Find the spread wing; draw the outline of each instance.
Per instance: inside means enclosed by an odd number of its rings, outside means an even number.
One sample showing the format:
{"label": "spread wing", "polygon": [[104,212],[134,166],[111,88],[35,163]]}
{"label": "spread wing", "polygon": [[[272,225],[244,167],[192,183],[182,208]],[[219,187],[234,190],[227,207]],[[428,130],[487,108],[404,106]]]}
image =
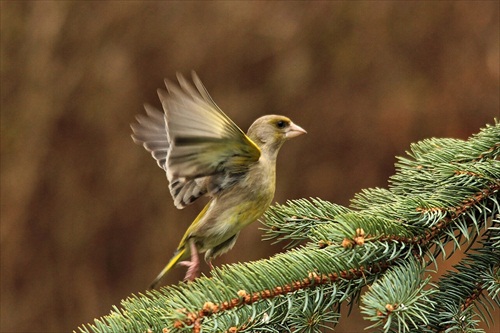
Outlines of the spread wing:
{"label": "spread wing", "polygon": [[183,208],[205,194],[212,195],[234,184],[260,156],[260,150],[228,116],[216,105],[195,73],[193,73],[194,88],[182,75],[178,75],[180,87],[166,80],[167,91],[157,90],[165,113],[164,114],[151,106],[145,105],[146,115],[137,116],[137,123],[131,125],[134,134],[132,136],[135,142],[143,145],[157,161],[158,165],[165,170],[170,184],[169,188],[177,208]]}

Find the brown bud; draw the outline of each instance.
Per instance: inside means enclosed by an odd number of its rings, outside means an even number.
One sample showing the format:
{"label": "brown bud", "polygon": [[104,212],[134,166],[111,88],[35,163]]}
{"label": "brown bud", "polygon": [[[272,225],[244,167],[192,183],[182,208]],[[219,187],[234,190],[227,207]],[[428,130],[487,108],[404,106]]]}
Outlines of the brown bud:
{"label": "brown bud", "polygon": [[209,302],[205,302],[202,308],[203,313],[205,314],[209,314],[213,313],[214,309],[216,306],[213,302],[207,301]]}
{"label": "brown bud", "polygon": [[193,322],[197,319],[198,315],[194,313],[189,313],[187,316],[188,319],[192,322]]}
{"label": "brown bud", "polygon": [[356,245],[363,246],[365,241],[365,238],[363,236],[359,236],[354,238],[354,243],[355,241]]}
{"label": "brown bud", "polygon": [[349,238],[344,238],[344,240],[342,242],[342,247],[346,249],[348,249],[352,248],[353,244],[352,240],[348,239]]}

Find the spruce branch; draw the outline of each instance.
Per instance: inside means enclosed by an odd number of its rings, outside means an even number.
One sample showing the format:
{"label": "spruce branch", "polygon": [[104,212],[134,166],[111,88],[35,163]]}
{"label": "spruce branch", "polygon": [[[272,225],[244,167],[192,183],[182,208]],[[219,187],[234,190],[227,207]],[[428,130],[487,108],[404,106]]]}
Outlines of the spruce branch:
{"label": "spruce branch", "polygon": [[500,299],[498,295],[500,288],[500,247],[494,243],[498,241],[500,226],[500,220],[498,214],[492,220],[492,226],[485,234],[484,240],[476,244],[481,246],[468,252],[467,256],[458,264],[453,267],[457,270],[445,274],[439,282],[438,292],[434,297],[437,302],[437,311],[429,317],[431,330],[441,332],[456,331],[461,332],[475,329],[478,322],[477,318],[487,323],[492,319],[491,309],[500,306]]}
{"label": "spruce branch", "polygon": [[[434,289],[424,289],[429,283],[431,277],[423,278],[424,268],[421,262],[411,259],[399,266],[395,266],[386,273],[381,280],[376,281],[362,298],[361,311],[368,316],[364,318],[377,323],[367,328],[372,328],[383,326],[384,332],[392,331],[397,332],[409,332],[418,329],[421,324],[428,325],[429,323],[428,317],[431,312],[435,310],[435,301],[430,296],[438,291]],[[406,280],[405,284],[398,283]],[[392,320],[395,316],[398,320]]]}
{"label": "spruce branch", "polygon": [[[385,332],[409,332],[419,330],[429,332],[477,332],[477,322],[491,320],[491,309],[499,306],[500,280],[500,212],[500,124],[496,122],[468,140],[444,139],[428,139],[411,145],[406,157],[399,158],[388,189],[367,189],[354,196],[350,209],[318,199],[300,199],[271,207],[264,217],[265,238],[276,242],[285,241],[287,250],[268,259],[222,266],[212,270],[211,277],[204,276],[188,284],[183,283],[132,296],[113,309],[110,314],[80,328],[83,332],[318,332],[322,329],[331,328],[341,319],[339,309],[344,301],[352,306],[361,301],[361,308],[372,328],[380,328]],[[437,258],[441,254],[445,259],[460,250],[467,256],[435,284],[431,283],[426,268],[432,262],[437,270]],[[362,294],[364,285],[369,290]],[[446,244],[453,244],[450,251]]]}
{"label": "spruce branch", "polygon": [[318,198],[313,198],[309,200],[304,199],[292,200],[287,201],[285,205],[276,204],[275,206],[271,206],[266,213],[265,224],[267,228],[263,229],[266,233],[263,237],[264,240],[274,240],[273,244],[283,241],[290,241],[283,247],[286,249],[294,247],[301,243],[302,241],[309,240],[308,232],[315,227],[324,224],[334,222],[337,216],[352,212],[349,208],[322,200]]}

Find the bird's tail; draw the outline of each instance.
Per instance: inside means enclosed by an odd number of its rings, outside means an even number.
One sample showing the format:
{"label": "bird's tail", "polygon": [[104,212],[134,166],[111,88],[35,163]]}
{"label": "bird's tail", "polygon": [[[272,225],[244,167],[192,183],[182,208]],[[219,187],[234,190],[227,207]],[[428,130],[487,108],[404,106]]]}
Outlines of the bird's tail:
{"label": "bird's tail", "polygon": [[175,253],[176,254],[172,257],[168,263],[159,274],[151,284],[149,289],[154,289],[165,274],[173,268],[182,258],[186,251],[186,248],[182,248],[182,249]]}

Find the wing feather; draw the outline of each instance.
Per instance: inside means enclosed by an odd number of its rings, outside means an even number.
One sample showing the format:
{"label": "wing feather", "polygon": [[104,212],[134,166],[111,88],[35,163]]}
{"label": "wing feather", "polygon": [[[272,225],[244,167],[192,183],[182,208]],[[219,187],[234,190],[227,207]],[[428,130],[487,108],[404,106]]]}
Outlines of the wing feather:
{"label": "wing feather", "polygon": [[150,152],[162,169],[166,170],[168,152],[170,148],[170,145],[167,133],[165,115],[153,106],[146,104],[145,108],[147,115],[137,115],[137,123],[130,124],[134,134],[132,136],[134,142],[143,146],[146,150]]}
{"label": "wing feather", "polygon": [[145,106],[147,115],[141,115],[137,117],[137,122],[131,126],[134,133],[133,138],[135,142],[143,145],[157,161],[158,165],[165,170],[170,184],[169,188],[176,207],[183,208],[205,194],[212,196],[224,189],[231,186],[248,170],[249,166],[257,161],[260,156],[260,150],[256,145],[214,102],[196,74],[193,71],[193,78],[194,86],[181,75],[177,75],[179,86],[165,79],[167,90],[158,90],[158,94],[164,110],[164,114],[150,105]]}

